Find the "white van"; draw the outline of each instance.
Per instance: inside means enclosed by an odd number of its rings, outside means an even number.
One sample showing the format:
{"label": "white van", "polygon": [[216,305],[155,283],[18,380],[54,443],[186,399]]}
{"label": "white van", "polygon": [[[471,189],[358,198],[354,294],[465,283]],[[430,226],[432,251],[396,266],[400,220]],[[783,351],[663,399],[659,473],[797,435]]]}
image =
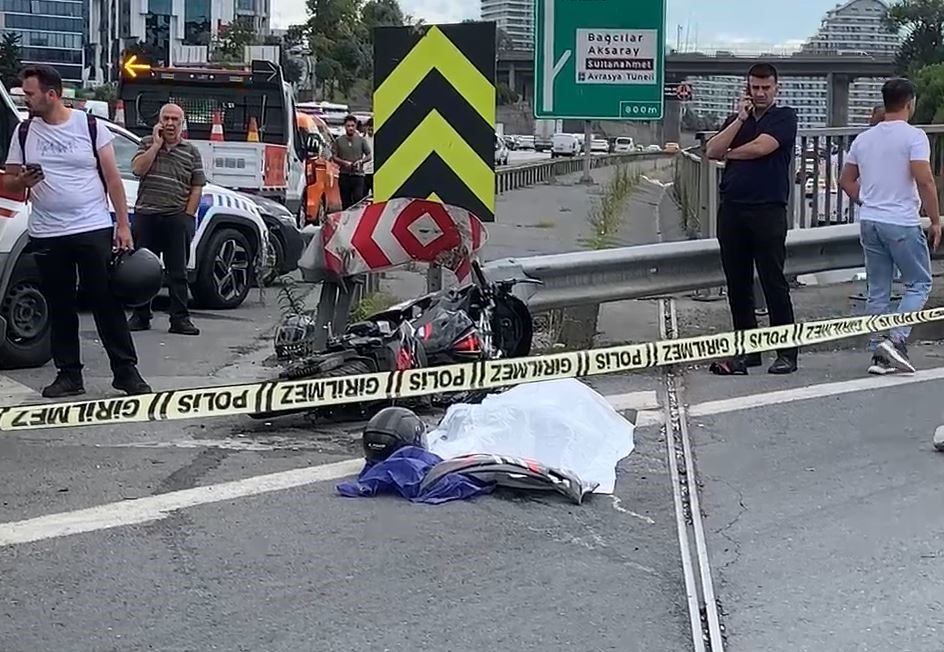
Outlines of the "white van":
{"label": "white van", "polygon": [[552,136],[551,151],[552,158],[563,156],[576,156],[581,152],[582,138],[575,134],[563,133],[557,133]]}
{"label": "white van", "polygon": [[632,138],[628,137],[618,137],[615,139],[614,152],[617,153],[621,153],[632,152],[634,149],[634,142]]}

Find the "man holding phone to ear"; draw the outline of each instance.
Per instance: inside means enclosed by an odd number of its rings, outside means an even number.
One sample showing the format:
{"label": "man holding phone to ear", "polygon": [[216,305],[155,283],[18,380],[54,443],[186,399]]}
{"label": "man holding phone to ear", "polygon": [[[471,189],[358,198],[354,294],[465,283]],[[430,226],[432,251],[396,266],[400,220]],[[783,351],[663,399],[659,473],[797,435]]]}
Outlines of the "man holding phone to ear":
{"label": "man holding phone to ear", "polygon": [[[717,230],[734,330],[749,330],[757,327],[753,289],[755,265],[767,304],[771,326],[794,324],[795,320],[789,285],[784,273],[788,224],[787,209],[792,183],[790,172],[797,132],[797,117],[794,109],[776,104],[778,77],[776,69],[769,64],[757,63],[749,69],[745,95],[740,99],[737,112],[728,118],[720,131],[706,143],[707,158],[726,161],[720,185]],[[762,365],[761,354],[756,353],[713,364],[710,371],[719,375],[744,374],[747,368]],[[797,348],[779,349],[777,358],[767,371],[773,374],[787,374],[797,371]]]}
{"label": "man holding phone to ear", "polygon": [[[186,266],[196,228],[196,215],[202,196],[202,188],[207,182],[198,148],[182,138],[182,127],[185,117],[183,109],[178,104],[168,103],[162,107],[152,135],[144,138],[132,160],[132,172],[141,179],[135,210],[134,235],[139,244],[162,256],[167,274],[170,298],[169,311],[170,333],[195,336],[201,332],[191,321],[187,304],[189,290]],[[150,304],[135,308],[129,322],[132,331],[149,330],[152,316]]]}

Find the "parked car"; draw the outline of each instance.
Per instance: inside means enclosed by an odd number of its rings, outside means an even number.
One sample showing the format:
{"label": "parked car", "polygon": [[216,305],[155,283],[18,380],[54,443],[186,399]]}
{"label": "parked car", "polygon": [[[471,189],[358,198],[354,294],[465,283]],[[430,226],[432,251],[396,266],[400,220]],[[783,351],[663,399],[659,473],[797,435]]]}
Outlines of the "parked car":
{"label": "parked car", "polygon": [[[255,198],[214,185],[206,185],[196,218],[197,226],[187,266],[191,292],[197,306],[213,309],[232,309],[242,304],[253,286],[264,280],[270,255],[270,231],[274,230],[291,242],[294,236],[274,223],[284,224],[284,216],[261,210]],[[30,207],[25,195],[13,196],[0,188],[0,368],[25,368],[42,366],[51,359],[48,307],[40,288],[37,268],[31,254],[25,252],[28,239],[27,224]],[[115,135],[114,146],[129,205],[132,212],[139,184],[131,169],[131,160],[138,147],[139,138],[114,123],[103,122]],[[0,89],[0,155],[4,160],[14,128],[22,118],[5,89]],[[284,270],[294,266],[289,253],[278,267]],[[301,249],[297,244],[287,244],[286,250]]]}

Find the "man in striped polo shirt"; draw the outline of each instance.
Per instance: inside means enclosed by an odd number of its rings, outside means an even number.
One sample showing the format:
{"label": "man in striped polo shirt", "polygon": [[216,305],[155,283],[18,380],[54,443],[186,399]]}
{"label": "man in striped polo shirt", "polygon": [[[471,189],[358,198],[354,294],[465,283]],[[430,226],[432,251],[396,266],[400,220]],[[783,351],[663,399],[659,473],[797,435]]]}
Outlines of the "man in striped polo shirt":
{"label": "man in striped polo shirt", "polygon": [[[177,104],[166,104],[161,110],[152,135],[143,139],[132,161],[133,173],[141,179],[135,209],[133,235],[137,245],[149,249],[157,255],[162,255],[168,280],[170,299],[169,309],[170,323],[169,332],[187,335],[199,335],[200,331],[191,321],[187,305],[188,287],[186,264],[196,227],[196,216],[206,179],[199,150],[192,144],[182,138],[181,128],[184,121],[184,111]],[[152,315],[150,304],[135,309],[129,321],[129,327],[134,331],[149,330]]]}

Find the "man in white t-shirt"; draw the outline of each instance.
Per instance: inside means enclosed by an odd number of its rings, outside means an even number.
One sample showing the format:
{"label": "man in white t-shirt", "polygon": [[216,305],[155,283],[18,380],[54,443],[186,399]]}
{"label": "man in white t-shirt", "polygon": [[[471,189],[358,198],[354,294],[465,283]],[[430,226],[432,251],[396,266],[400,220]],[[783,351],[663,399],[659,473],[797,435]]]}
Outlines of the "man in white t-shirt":
{"label": "man in white t-shirt", "polygon": [[[933,249],[938,249],[942,236],[937,191],[930,163],[930,144],[927,134],[907,123],[914,113],[915,89],[910,81],[896,77],[882,86],[885,119],[857,136],[851,147],[840,177],[840,187],[859,207],[860,239],[864,252],[868,291],[867,310],[868,314],[885,314],[890,312],[892,282],[895,268],[900,271],[904,292],[897,308],[897,312],[911,312],[923,309],[931,290],[932,280],[928,240]],[[908,355],[906,343],[911,327],[897,327],[886,338],[874,333],[868,347],[873,356],[868,372],[881,375],[898,371],[915,372]],[[926,237],[922,228],[920,214],[922,206],[932,222]]]}
{"label": "man in white t-shirt", "polygon": [[[20,192],[30,188],[29,249],[35,256],[50,315],[53,359],[58,371],[56,379],[41,392],[50,399],[84,394],[77,303],[77,286],[79,278],[91,301],[97,331],[109,358],[114,378],[112,386],[131,395],[152,391],[137,371],[137,357],[123,307],[109,290],[109,266],[114,249],[131,249],[133,245],[124,190],[112,143],[114,136],[104,123],[82,111],[72,110],[62,104],[62,79],[52,66],[28,66],[22,73],[22,86],[31,115],[24,147],[20,143],[20,124],[13,133],[2,182],[8,191]],[[112,220],[107,198],[115,206],[116,224]]]}

